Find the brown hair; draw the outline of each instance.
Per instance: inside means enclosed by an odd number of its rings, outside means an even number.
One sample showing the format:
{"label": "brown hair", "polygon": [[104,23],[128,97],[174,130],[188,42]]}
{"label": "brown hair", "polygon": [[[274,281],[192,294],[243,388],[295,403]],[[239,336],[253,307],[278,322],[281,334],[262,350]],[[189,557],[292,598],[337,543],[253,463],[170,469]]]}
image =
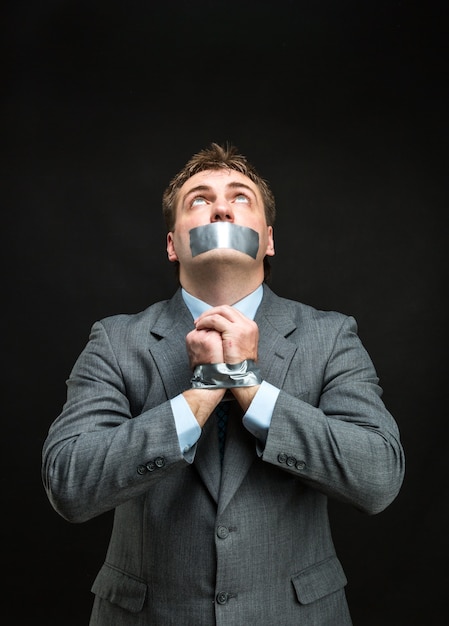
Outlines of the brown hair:
{"label": "brown hair", "polygon": [[173,231],[176,219],[176,209],[179,190],[188,179],[201,171],[210,170],[226,169],[238,171],[246,176],[256,184],[262,196],[267,224],[273,226],[275,219],[275,198],[267,182],[259,175],[253,165],[249,163],[245,157],[239,153],[237,148],[230,144],[223,146],[212,142],[209,147],[193,155],[183,168],[175,175],[164,192],[162,202],[163,214],[168,231]]}
{"label": "brown hair", "polygon": [[[204,149],[193,155],[185,165],[172,179],[163,194],[162,200],[163,216],[168,231],[173,231],[175,226],[178,195],[180,189],[189,178],[202,171],[223,169],[234,170],[247,176],[258,188],[262,197],[267,225],[274,226],[276,212],[274,196],[266,180],[260,176],[253,165],[247,161],[246,157],[240,154],[236,147],[228,143],[224,146],[212,142],[209,147]],[[271,268],[267,257],[264,257],[264,278],[267,283],[271,274]],[[176,261],[176,268],[179,276],[179,265]]]}

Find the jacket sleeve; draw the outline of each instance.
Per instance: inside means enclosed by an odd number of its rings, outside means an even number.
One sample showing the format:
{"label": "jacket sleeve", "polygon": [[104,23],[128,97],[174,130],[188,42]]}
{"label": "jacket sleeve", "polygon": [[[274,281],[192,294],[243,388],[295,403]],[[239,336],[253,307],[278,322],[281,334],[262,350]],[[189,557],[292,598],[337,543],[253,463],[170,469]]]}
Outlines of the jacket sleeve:
{"label": "jacket sleeve", "polygon": [[[357,334],[356,321],[346,316],[328,353],[316,353],[309,365],[317,371],[315,388],[297,397],[282,389],[275,406],[263,456],[264,460],[296,475],[307,484],[331,497],[347,502],[370,514],[378,513],[388,506],[398,494],[404,477],[405,463],[397,425],[381,399],[382,391],[373,365]],[[301,365],[298,370],[295,374],[301,378]]]}
{"label": "jacket sleeve", "polygon": [[[93,326],[89,342],[77,360],[67,382],[67,400],[60,415],[51,426],[43,447],[42,478],[49,499],[54,508],[66,519],[73,522],[83,522],[146,492],[153,482],[161,480],[177,466],[185,462],[180,450],[172,409],[168,400],[133,418],[127,394],[126,381],[103,324],[99,322]],[[139,375],[137,362],[133,362],[134,374]]]}

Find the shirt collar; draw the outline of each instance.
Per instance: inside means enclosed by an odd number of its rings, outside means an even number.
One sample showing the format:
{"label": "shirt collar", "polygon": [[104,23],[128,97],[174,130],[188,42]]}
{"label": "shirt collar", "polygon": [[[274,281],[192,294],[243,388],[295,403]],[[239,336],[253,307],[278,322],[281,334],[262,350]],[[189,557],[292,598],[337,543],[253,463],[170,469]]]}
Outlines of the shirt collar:
{"label": "shirt collar", "polygon": [[[251,320],[253,320],[263,297],[263,287],[262,283],[258,288],[247,296],[237,302],[232,306]],[[211,308],[211,305],[193,296],[182,288],[182,296],[187,307],[192,315],[193,319],[195,319],[204,312]]]}

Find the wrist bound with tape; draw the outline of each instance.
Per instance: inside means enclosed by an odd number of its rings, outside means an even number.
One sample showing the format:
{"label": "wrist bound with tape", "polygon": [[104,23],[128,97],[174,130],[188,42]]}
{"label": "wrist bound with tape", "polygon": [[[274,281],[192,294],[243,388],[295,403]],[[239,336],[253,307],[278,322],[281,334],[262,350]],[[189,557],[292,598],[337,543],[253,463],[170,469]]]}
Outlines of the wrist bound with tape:
{"label": "wrist bound with tape", "polygon": [[212,389],[225,388],[227,389],[239,387],[249,387],[261,384],[262,380],[259,368],[253,360],[247,359],[240,363],[232,364],[221,363],[209,364],[200,364],[195,367],[191,381],[191,388]]}

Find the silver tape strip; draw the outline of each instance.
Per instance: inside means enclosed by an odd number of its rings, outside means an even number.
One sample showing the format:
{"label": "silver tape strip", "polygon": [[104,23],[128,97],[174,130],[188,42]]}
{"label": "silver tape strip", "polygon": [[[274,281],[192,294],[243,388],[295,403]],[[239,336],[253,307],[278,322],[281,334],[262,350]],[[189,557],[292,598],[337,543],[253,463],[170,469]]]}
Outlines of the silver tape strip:
{"label": "silver tape strip", "polygon": [[200,364],[195,367],[191,381],[192,388],[212,389],[217,388],[221,388],[230,389],[238,387],[249,387],[261,384],[262,380],[260,371],[255,362],[248,359],[240,363],[234,364],[219,363],[213,364]]}
{"label": "silver tape strip", "polygon": [[210,250],[221,248],[235,249],[256,259],[259,247],[259,236],[256,230],[229,222],[216,222],[197,227],[190,230],[190,246],[193,257]]}

